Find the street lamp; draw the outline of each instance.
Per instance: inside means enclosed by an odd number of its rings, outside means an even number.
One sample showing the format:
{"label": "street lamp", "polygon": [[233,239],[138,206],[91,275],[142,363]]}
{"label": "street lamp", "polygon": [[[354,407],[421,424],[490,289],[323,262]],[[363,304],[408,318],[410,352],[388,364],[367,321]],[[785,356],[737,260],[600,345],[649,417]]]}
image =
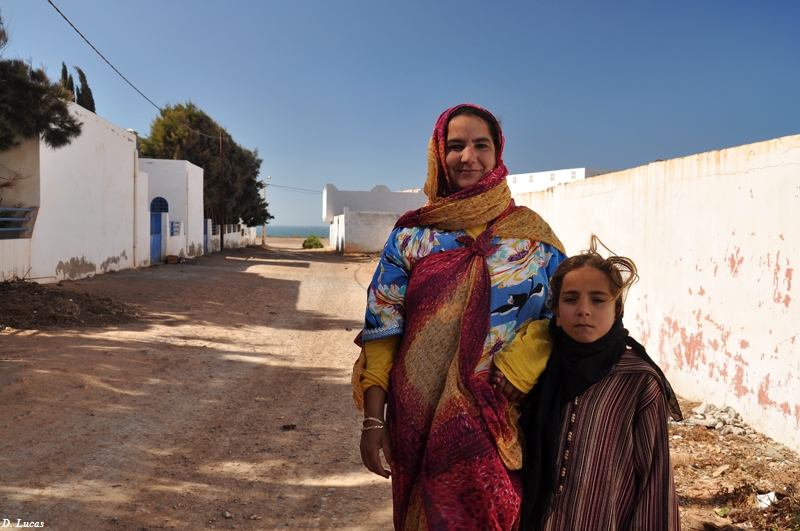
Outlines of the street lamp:
{"label": "street lamp", "polygon": [[[263,246],[266,242],[266,228],[267,224],[265,219],[262,230],[262,244]],[[264,186],[264,195],[265,209],[266,207],[266,198],[267,186],[268,186],[265,181]],[[271,179],[271,176],[267,176],[266,179],[267,180]]]}

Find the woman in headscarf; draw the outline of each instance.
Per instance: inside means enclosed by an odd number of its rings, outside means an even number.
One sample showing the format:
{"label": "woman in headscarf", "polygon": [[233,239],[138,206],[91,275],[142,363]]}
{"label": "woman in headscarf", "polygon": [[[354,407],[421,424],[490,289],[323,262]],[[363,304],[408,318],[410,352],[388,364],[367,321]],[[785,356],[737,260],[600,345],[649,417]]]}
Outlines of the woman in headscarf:
{"label": "woman in headscarf", "polygon": [[[428,151],[428,173],[424,188],[429,203],[400,217],[389,238],[369,288],[365,325],[356,342],[363,347],[353,373],[354,399],[365,414],[361,444],[362,461],[370,471],[392,479],[395,530],[512,530],[518,525],[521,493],[521,450],[517,435],[518,412],[490,382],[494,354],[512,339],[526,320],[550,317],[544,303],[549,293],[549,277],[565,257],[562,245],[545,221],[532,210],[514,205],[506,180],[508,172],[502,160],[503,138],[498,121],[491,113],[475,105],[463,104],[444,111],[436,123]],[[386,470],[380,459],[381,450],[391,470]]]}

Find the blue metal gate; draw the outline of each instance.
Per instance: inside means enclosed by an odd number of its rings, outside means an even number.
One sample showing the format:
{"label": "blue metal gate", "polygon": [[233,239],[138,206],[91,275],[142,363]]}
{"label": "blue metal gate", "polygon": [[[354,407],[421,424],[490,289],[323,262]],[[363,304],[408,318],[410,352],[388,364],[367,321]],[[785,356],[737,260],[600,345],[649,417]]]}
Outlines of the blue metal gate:
{"label": "blue metal gate", "polygon": [[163,260],[162,253],[162,213],[168,212],[168,204],[166,200],[160,197],[152,199],[150,210],[151,214],[150,233],[150,263],[153,264]]}

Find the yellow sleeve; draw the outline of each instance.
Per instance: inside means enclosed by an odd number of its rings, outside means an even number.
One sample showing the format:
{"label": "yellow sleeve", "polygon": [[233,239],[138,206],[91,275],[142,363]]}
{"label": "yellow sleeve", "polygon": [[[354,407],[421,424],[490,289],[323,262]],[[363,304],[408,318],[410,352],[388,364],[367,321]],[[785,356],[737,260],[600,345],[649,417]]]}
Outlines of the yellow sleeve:
{"label": "yellow sleeve", "polygon": [[552,343],[548,333],[549,319],[524,322],[515,338],[494,356],[494,364],[516,388],[525,393],[529,393],[535,385],[545,368],[552,349]]}
{"label": "yellow sleeve", "polygon": [[361,386],[363,391],[372,386],[378,385],[388,392],[389,376],[396,355],[399,349],[402,335],[394,335],[383,338],[364,342],[364,348],[366,359],[366,366],[361,378]]}
{"label": "yellow sleeve", "polygon": [[488,225],[487,223],[483,223],[483,224],[473,227],[465,229],[465,231],[468,235],[474,239],[478,238],[478,235],[485,231]]}

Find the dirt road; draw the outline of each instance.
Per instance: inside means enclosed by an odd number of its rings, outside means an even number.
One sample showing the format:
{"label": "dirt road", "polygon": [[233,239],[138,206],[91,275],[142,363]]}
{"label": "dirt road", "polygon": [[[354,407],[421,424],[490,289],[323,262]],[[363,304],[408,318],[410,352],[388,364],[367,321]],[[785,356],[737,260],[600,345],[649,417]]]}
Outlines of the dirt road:
{"label": "dirt road", "polygon": [[[186,263],[119,272],[43,287],[28,283],[0,283],[0,456],[0,526],[41,523],[46,529],[67,530],[345,529],[370,531],[391,529],[390,483],[365,471],[358,453],[360,418],[352,404],[349,376],[358,349],[351,343],[362,322],[366,287],[377,263],[372,258],[301,249],[302,239],[268,239],[268,246],[210,255]],[[794,453],[757,433],[741,438],[682,423],[670,426],[684,530],[716,529],[705,525],[739,523],[742,528],[800,530],[800,461]],[[769,509],[757,509],[755,496],[771,492],[778,497]],[[693,404],[681,404],[687,414]]]}
{"label": "dirt road", "polygon": [[338,528],[371,530],[391,528],[390,483],[366,472],[358,457],[359,415],[352,405],[349,372],[357,352],[352,341],[362,321],[365,287],[376,265],[368,258],[346,258],[332,253],[283,249],[276,246],[300,248],[298,241],[286,238],[267,250],[249,248],[231,253],[209,255],[190,263],[131,270],[65,283],[57,289],[137,304],[141,318],[115,327],[0,331],[0,521],[43,522],[47,529],[77,530]]}

